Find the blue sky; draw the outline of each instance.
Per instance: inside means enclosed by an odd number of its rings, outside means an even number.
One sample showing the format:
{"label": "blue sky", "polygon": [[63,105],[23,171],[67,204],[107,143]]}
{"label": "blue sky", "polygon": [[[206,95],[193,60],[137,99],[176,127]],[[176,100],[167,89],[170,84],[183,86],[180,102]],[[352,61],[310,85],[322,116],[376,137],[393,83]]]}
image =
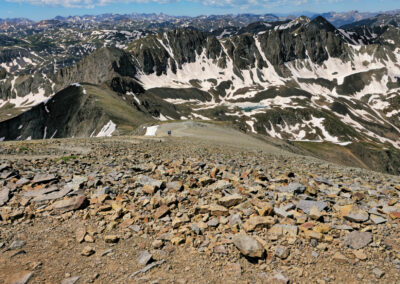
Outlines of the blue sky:
{"label": "blue sky", "polygon": [[64,16],[75,15],[110,13],[118,13],[122,14],[135,12],[140,13],[163,13],[171,15],[186,15],[193,16],[203,14],[252,13],[261,14],[268,13],[287,14],[304,11],[319,12],[356,10],[365,12],[366,11],[372,12],[399,9],[400,7],[400,0],[6,0],[0,0],[0,18],[7,18],[24,17],[36,20],[47,19],[52,18],[58,15]]}

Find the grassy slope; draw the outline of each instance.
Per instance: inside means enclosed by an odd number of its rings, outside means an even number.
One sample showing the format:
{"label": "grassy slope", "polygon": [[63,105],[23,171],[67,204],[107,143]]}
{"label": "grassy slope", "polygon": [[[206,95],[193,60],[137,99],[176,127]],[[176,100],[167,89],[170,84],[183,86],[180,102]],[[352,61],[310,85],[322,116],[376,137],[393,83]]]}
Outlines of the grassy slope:
{"label": "grassy slope", "polygon": [[154,121],[154,119],[149,115],[138,111],[134,106],[130,105],[124,100],[115,93],[105,88],[99,87],[92,85],[82,85],[86,90],[88,95],[96,99],[96,105],[103,110],[106,115],[115,123],[117,124],[120,134],[128,134],[140,125],[146,123]]}
{"label": "grassy slope", "polygon": [[314,156],[328,161],[347,166],[358,167],[365,168],[397,175],[400,173],[400,151],[395,149],[388,149],[376,144],[361,142],[356,142],[346,146],[342,146],[326,142],[322,143],[304,142],[292,142],[299,149],[305,150]]}

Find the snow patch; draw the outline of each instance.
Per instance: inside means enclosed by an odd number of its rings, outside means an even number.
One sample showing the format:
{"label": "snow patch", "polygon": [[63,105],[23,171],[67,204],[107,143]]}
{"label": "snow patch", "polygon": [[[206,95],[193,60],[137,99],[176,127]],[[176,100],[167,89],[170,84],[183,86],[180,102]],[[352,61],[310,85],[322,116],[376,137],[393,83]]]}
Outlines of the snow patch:
{"label": "snow patch", "polygon": [[156,132],[159,126],[157,125],[153,126],[147,127],[146,131],[145,136],[155,136],[156,134]]}
{"label": "snow patch", "polygon": [[346,146],[352,144],[352,142],[350,141],[346,141],[348,142],[342,142],[334,143],[341,146]]}
{"label": "snow patch", "polygon": [[162,121],[166,121],[169,119],[167,117],[160,113],[159,120]]}
{"label": "snow patch", "polygon": [[103,127],[100,131],[96,136],[97,137],[111,137],[113,132],[116,130],[116,124],[115,124],[110,120],[107,124],[103,126]]}
{"label": "snow patch", "polygon": [[55,136],[57,132],[57,130],[55,130],[55,131],[51,137],[49,138],[52,139],[55,137]]}
{"label": "snow patch", "polygon": [[133,92],[127,92],[126,95],[133,96],[134,100],[139,104],[137,105],[140,105],[140,101],[137,97]]}
{"label": "snow patch", "polygon": [[210,120],[210,118],[204,116],[196,113],[192,113],[192,115],[196,118],[198,118],[202,120]]}
{"label": "snow patch", "polygon": [[45,126],[44,130],[44,134],[43,139],[46,139],[47,133],[47,126]]}
{"label": "snow patch", "polygon": [[254,128],[254,121],[246,121],[246,124],[248,124],[250,128],[253,133],[257,133]]}

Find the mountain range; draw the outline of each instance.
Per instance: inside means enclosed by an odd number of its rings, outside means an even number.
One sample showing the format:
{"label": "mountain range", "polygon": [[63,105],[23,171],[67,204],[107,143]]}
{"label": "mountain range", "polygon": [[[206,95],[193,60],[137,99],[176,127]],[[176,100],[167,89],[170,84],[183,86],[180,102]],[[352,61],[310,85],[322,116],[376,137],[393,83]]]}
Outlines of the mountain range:
{"label": "mountain range", "polygon": [[302,15],[314,18],[321,16],[325,18],[337,27],[381,15],[395,15],[400,13],[400,9],[381,12],[360,12],[355,10],[344,12],[332,12],[318,13],[305,11],[293,14],[252,14],[246,13],[242,14],[208,15],[203,15],[191,17],[189,16],[173,16],[161,13],[145,13],[115,14],[109,13],[97,15],[67,16],[58,16],[49,20],[35,21],[25,18],[14,18],[0,19],[0,30],[9,28],[48,25],[71,24],[84,24],[89,25],[100,24],[104,25],[109,24],[114,24],[118,22],[130,22],[138,25],[157,26],[157,24],[174,25],[183,27],[188,26],[210,28],[210,26],[219,27],[238,26],[242,27],[254,22],[261,21],[271,22],[281,20],[293,19]]}
{"label": "mountain range", "polygon": [[287,21],[274,16],[233,15],[198,18],[143,15],[124,17],[109,15],[60,18],[35,23],[24,20],[3,22],[0,37],[0,140],[18,140],[71,137],[88,137],[133,134],[142,126],[160,123],[164,121],[194,119],[226,123],[241,130],[291,149],[329,159],[339,159],[342,163],[370,168],[396,174],[400,173],[400,16],[395,13],[381,14],[337,27],[322,16],[311,18],[303,16]]}

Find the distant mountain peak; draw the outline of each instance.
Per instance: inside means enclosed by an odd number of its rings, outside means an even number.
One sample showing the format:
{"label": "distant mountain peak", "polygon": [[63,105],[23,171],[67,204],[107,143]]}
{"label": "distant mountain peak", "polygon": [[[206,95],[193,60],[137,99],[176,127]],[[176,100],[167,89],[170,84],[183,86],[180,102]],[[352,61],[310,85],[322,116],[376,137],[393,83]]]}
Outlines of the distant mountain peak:
{"label": "distant mountain peak", "polygon": [[309,24],[310,26],[314,26],[315,28],[322,29],[329,31],[335,31],[336,29],[328,20],[321,16],[318,16],[312,20]]}

